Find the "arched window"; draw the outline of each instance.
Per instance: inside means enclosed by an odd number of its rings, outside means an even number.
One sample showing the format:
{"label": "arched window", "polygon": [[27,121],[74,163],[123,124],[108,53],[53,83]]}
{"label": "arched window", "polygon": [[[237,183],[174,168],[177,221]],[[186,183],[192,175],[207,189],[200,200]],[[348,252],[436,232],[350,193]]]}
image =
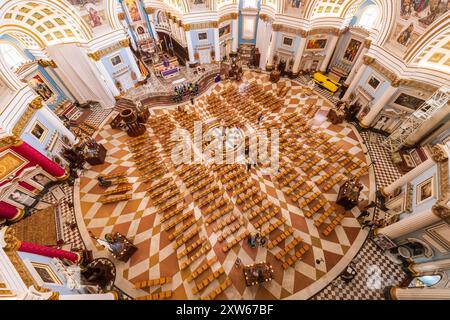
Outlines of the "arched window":
{"label": "arched window", "polygon": [[0,52],[8,66],[13,70],[17,69],[21,64],[27,61],[27,60],[23,54],[18,51],[16,47],[10,44],[6,43],[0,43]]}
{"label": "arched window", "polygon": [[417,287],[430,287],[435,285],[439,283],[442,278],[442,275],[436,274],[434,275],[428,275],[420,276],[413,278],[408,287],[412,288]]}
{"label": "arched window", "polygon": [[364,9],[362,13],[360,18],[357,24],[358,25],[366,29],[370,29],[373,28],[378,16],[378,9],[375,5],[371,5]]}
{"label": "arched window", "polygon": [[243,3],[242,7],[245,8],[257,8],[257,0],[242,0],[243,2]]}

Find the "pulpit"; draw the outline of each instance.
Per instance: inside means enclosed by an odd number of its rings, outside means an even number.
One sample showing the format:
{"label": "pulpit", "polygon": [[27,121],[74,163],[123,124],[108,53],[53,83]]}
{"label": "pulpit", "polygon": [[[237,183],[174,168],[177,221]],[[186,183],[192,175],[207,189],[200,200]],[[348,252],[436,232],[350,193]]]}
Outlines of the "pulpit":
{"label": "pulpit", "polygon": [[336,204],[343,206],[346,210],[350,210],[358,204],[359,200],[360,193],[363,188],[362,184],[357,181],[357,179],[352,179],[344,183],[344,184],[340,187]]}
{"label": "pulpit", "polygon": [[270,80],[272,83],[276,83],[280,80],[281,74],[281,72],[277,70],[273,70],[272,72],[271,70],[270,76]]}
{"label": "pulpit", "polygon": [[128,136],[133,137],[139,136],[143,134],[146,130],[145,124],[139,123],[137,113],[130,109],[125,109],[120,114],[125,125]]}

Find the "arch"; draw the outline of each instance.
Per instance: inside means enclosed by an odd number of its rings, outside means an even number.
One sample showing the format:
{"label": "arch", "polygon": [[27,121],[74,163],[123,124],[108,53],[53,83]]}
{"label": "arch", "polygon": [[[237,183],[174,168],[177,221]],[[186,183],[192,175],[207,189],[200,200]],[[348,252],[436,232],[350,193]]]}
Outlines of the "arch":
{"label": "arch", "polygon": [[[81,18],[73,7],[65,0],[7,0],[0,5],[0,18],[8,24],[7,14],[14,13],[15,8],[22,6],[28,8],[27,15],[29,11],[33,12],[25,18],[32,21],[28,25],[23,22],[19,23],[14,20],[10,20],[12,25],[16,25],[28,30],[32,33],[36,34],[40,33],[35,26],[37,19],[34,14],[40,14],[44,16],[51,14],[58,14],[59,21],[63,21],[63,24],[68,32],[72,33],[72,37],[76,39],[80,42],[86,42],[92,39],[92,31],[88,24]],[[48,20],[47,22],[53,23],[54,26],[49,29],[56,27],[55,32],[62,30],[61,25],[52,20]],[[50,41],[48,36],[46,40],[41,34],[41,42],[46,43]],[[46,11],[46,14],[41,14],[41,11]],[[63,36],[58,39],[66,38]]]}
{"label": "arch", "polygon": [[105,0],[105,10],[108,22],[114,30],[118,30],[123,29],[123,27],[118,17],[117,6],[119,4],[118,0]]}
{"label": "arch", "polygon": [[407,63],[411,63],[414,57],[419,56],[421,52],[426,49],[429,44],[434,42],[433,40],[448,32],[450,29],[450,11],[444,15],[437,21],[430,26],[429,26],[427,31],[409,48],[405,54],[404,58]]}

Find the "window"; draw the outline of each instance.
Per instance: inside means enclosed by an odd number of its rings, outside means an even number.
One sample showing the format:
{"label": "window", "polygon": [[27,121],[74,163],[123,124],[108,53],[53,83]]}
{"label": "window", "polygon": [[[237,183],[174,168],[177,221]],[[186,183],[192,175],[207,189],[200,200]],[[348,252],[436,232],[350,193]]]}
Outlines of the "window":
{"label": "window", "polygon": [[378,10],[376,6],[375,5],[371,5],[366,8],[363,12],[357,24],[358,25],[364,28],[369,29],[373,28],[375,23],[378,16]]}
{"label": "window", "polygon": [[257,8],[257,0],[243,0],[243,3],[242,8]]}
{"label": "window", "polygon": [[413,279],[408,286],[410,288],[415,288],[420,287],[418,288],[430,287],[435,285],[441,281],[442,277],[442,276],[438,274],[436,275],[429,275],[421,276],[413,278]]}
{"label": "window", "polygon": [[2,56],[3,56],[5,61],[12,70],[16,70],[20,65],[27,61],[23,54],[18,51],[13,45],[6,43],[1,43],[0,46],[0,52]]}

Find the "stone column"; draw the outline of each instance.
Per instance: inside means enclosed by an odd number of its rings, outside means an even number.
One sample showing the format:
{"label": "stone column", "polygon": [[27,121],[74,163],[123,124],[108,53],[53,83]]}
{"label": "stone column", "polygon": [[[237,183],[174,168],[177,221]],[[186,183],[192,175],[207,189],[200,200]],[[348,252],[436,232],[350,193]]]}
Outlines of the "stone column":
{"label": "stone column", "polygon": [[81,256],[77,253],[45,246],[43,245],[31,243],[29,242],[21,241],[18,251],[31,253],[39,255],[53,258],[66,259],[74,263],[79,263],[81,260]]}
{"label": "stone column", "polygon": [[338,35],[333,35],[328,41],[327,49],[326,49],[324,61],[323,59],[320,69],[321,72],[326,72],[328,66],[330,62],[334,52],[336,45],[338,41],[339,37]]}
{"label": "stone column", "polygon": [[424,172],[430,168],[435,164],[434,160],[430,157],[425,161],[420,164],[390,184],[390,185],[382,187],[380,190],[381,194],[386,197],[396,190],[397,188],[401,187]]}
{"label": "stone column", "polygon": [[383,228],[377,229],[376,234],[382,234],[393,240],[399,237],[410,233],[430,225],[437,222],[441,220],[439,216],[434,213],[432,209],[427,209],[427,210],[417,213]]}
{"label": "stone column", "polygon": [[117,88],[112,78],[101,61],[96,61],[95,63],[97,68],[98,68],[103,77],[102,78],[104,79],[107,86],[113,96],[116,97],[120,95],[120,91]]}
{"label": "stone column", "polygon": [[348,86],[350,84],[360,68],[361,68],[364,62],[364,58],[370,48],[371,42],[370,40],[365,40],[364,45],[357,59],[345,81],[344,84]]}
{"label": "stone column", "polygon": [[[260,20],[258,23],[257,41],[258,41],[258,34],[259,36],[259,45],[258,42],[257,42],[257,46],[260,52],[260,63],[259,68],[264,69],[266,65],[268,54],[270,43],[270,39],[272,32],[271,24],[270,24],[269,20],[264,17],[266,16],[261,17],[261,14],[260,16]],[[264,32],[260,35],[260,30],[261,26]]]}
{"label": "stone column", "polygon": [[213,29],[214,31],[214,44],[215,60],[216,62],[220,62],[221,61],[220,52],[220,42],[219,31],[218,27],[217,27]]}
{"label": "stone column", "polygon": [[356,74],[353,79],[348,88],[342,99],[344,101],[349,101],[350,96],[354,91],[358,85],[361,78],[367,69],[368,65],[370,65],[374,60],[373,58],[366,56],[363,59],[363,65],[358,69]]}
{"label": "stone column", "polygon": [[185,28],[186,43],[187,45],[189,57],[189,61],[190,63],[194,63],[195,62],[194,53],[194,49],[192,43],[191,35],[189,26],[186,25]]}
{"label": "stone column", "polygon": [[24,211],[21,209],[17,208],[12,205],[2,201],[0,201],[0,218],[8,220],[10,222],[15,222],[20,220],[24,215]]}
{"label": "stone column", "polygon": [[422,263],[416,264],[412,264],[408,267],[411,272],[416,275],[420,275],[438,272],[444,270],[450,270],[450,259],[442,259],[444,260],[433,261]]}
{"label": "stone column", "polygon": [[273,25],[272,27],[273,31],[272,29],[271,39],[269,47],[267,54],[267,62],[266,67],[271,68],[273,68],[274,59],[276,42],[277,42],[277,39],[279,27],[278,25]]}
{"label": "stone column", "polygon": [[447,288],[443,289],[421,288],[401,288],[395,287],[391,288],[389,293],[392,300],[450,300],[450,289]]}
{"label": "stone column", "polygon": [[374,102],[369,111],[360,122],[360,126],[364,128],[366,128],[370,127],[373,121],[377,116],[381,110],[385,107],[387,103],[392,97],[396,92],[398,88],[398,83],[399,82],[395,81],[391,83],[391,84],[386,90],[381,97]]}
{"label": "stone column", "polygon": [[237,51],[239,42],[239,29],[238,18],[238,14],[233,14],[232,17],[232,26],[231,24],[232,32],[232,51],[235,52]]}
{"label": "stone column", "polygon": [[292,71],[294,76],[298,75],[301,61],[304,51],[306,44],[306,32],[305,34],[301,36],[300,41],[296,54],[294,62]]}

